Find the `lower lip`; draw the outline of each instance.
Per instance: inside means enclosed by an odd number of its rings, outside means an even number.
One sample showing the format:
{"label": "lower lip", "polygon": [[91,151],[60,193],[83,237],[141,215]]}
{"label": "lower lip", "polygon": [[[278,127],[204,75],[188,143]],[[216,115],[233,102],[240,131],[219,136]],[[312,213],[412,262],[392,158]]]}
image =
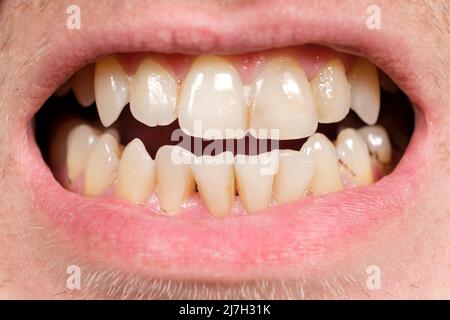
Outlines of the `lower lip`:
{"label": "lower lip", "polygon": [[[117,199],[87,198],[63,189],[55,179],[42,158],[30,128],[26,137],[24,155],[18,157],[23,173],[20,178],[26,180],[34,196],[36,212],[45,213],[55,229],[63,234],[68,246],[72,243],[76,243],[76,251],[91,264],[154,277],[187,280],[225,281],[286,278],[295,276],[300,270],[304,273],[317,272],[317,266],[333,262],[336,258],[334,252],[339,245],[340,252],[351,252],[355,245],[367,241],[372,231],[403,214],[411,200],[415,198],[417,190],[416,186],[426,172],[416,165],[423,161],[423,153],[419,152],[424,147],[427,128],[424,117],[419,115],[416,120],[416,128],[408,148],[394,172],[369,187],[351,189],[337,193],[311,197],[285,205],[274,207],[253,215],[232,217],[225,219],[179,219],[156,215],[136,205]],[[200,206],[193,206],[186,210],[206,210]]]}

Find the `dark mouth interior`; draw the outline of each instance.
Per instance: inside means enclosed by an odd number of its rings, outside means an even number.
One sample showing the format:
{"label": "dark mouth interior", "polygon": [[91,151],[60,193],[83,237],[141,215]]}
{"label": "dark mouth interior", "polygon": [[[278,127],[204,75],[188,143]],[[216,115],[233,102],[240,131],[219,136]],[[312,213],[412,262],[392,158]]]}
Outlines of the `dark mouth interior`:
{"label": "dark mouth interior", "polygon": [[[95,126],[102,127],[95,105],[88,108],[80,106],[72,91],[63,97],[51,96],[35,116],[35,131],[36,139],[44,158],[48,164],[49,156],[49,142],[53,134],[60,124],[69,119],[78,118]],[[414,129],[414,112],[408,97],[400,90],[394,93],[388,92],[381,88],[381,107],[379,119],[377,123],[386,129],[391,140],[393,151],[392,169],[397,164],[406,149]],[[126,106],[118,120],[112,127],[119,131],[122,144],[126,144],[137,137],[143,141],[150,155],[154,157],[158,149],[163,145],[173,145],[179,143],[171,140],[171,135],[174,130],[179,128],[178,120],[167,126],[149,127],[134,119],[129,110],[129,106]],[[319,124],[317,131],[324,134],[331,140],[335,140],[340,129],[346,127],[359,128],[365,125],[351,109],[345,119],[337,123],[327,124]],[[280,140],[278,148],[299,150],[307,139]],[[238,153],[249,153],[249,150],[241,150],[236,146],[241,145],[249,146],[248,140],[256,139],[248,135],[242,139],[247,139],[246,144],[240,144],[235,140],[231,142],[236,145],[233,150]],[[204,148],[212,141],[185,136],[194,146],[194,140],[200,140]],[[230,145],[230,141],[223,140],[224,147]],[[270,149],[271,143],[262,143]]]}

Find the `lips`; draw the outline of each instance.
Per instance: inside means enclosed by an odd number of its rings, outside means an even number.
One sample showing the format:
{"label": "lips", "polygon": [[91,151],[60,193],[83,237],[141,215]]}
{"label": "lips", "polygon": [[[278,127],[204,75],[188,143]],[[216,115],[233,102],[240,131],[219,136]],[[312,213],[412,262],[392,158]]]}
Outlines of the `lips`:
{"label": "lips", "polygon": [[[150,215],[143,209],[120,200],[86,198],[66,191],[55,181],[39,153],[31,129],[27,133],[23,151],[19,151],[23,177],[34,194],[36,211],[45,212],[56,229],[63,231],[68,242],[77,242],[76,251],[91,263],[138,274],[171,279],[193,279],[215,281],[290,278],[300,274],[315,274],[344,258],[334,255],[335,251],[344,251],[344,256],[350,256],[358,244],[369,241],[378,227],[387,225],[406,212],[417,195],[417,186],[423,178],[426,168],[415,165],[424,162],[422,150],[426,147],[427,119],[434,111],[423,101],[432,101],[421,83],[416,81],[418,58],[402,59],[411,47],[394,32],[387,35],[382,30],[367,41],[367,28],[358,21],[342,20],[330,14],[315,18],[311,8],[295,8],[299,4],[286,2],[283,7],[276,6],[270,16],[255,5],[233,14],[233,7],[225,7],[221,12],[191,4],[176,4],[187,8],[174,10],[170,4],[159,3],[142,8],[130,6],[111,14],[115,25],[108,25],[110,20],[86,21],[84,31],[73,35],[72,42],[62,35],[36,69],[37,75],[49,75],[38,88],[29,90],[30,97],[40,97],[20,115],[19,129],[23,129],[36,111],[53,91],[79,67],[109,53],[149,51],[198,53],[205,52],[233,53],[309,43],[321,43],[363,54],[390,75],[420,109],[416,114],[416,128],[408,149],[395,171],[371,186],[306,199],[263,211],[245,218],[233,217],[221,221],[201,219],[171,219]],[[195,202],[188,210],[199,212],[207,210]],[[185,19],[187,11],[195,12],[195,24]],[[130,19],[134,11],[146,19]],[[85,7],[85,15],[94,14],[90,7]],[[154,13],[172,12],[169,21],[166,15]]]}

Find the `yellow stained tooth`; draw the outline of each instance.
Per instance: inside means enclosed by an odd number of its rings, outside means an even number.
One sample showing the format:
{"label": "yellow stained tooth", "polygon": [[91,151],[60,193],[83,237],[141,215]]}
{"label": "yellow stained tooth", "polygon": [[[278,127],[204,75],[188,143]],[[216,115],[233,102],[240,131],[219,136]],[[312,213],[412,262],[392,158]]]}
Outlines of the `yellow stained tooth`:
{"label": "yellow stained tooth", "polygon": [[356,186],[362,186],[371,184],[374,180],[369,152],[367,147],[362,137],[358,134],[356,130],[348,128],[341,131],[338,136],[336,142],[336,151],[339,159],[340,159],[343,171]]}
{"label": "yellow stained tooth", "polygon": [[131,85],[130,102],[130,110],[134,117],[139,121],[151,127],[159,125],[168,125],[177,119],[177,107],[176,103],[177,93],[177,83],[173,77],[153,59],[148,59],[141,63],[136,73],[133,78]]}
{"label": "yellow stained tooth", "polygon": [[362,58],[359,58],[353,67],[348,77],[351,85],[351,107],[365,123],[372,125],[376,123],[379,115],[380,107],[380,86],[377,68],[367,60]]}
{"label": "yellow stained tooth", "polygon": [[101,122],[106,128],[116,121],[125,105],[129,102],[129,79],[119,63],[113,56],[110,56],[96,63],[94,80],[95,94],[95,98],[98,112]]}
{"label": "yellow stained tooth", "polygon": [[108,187],[112,185],[116,177],[120,159],[118,158],[119,146],[116,140],[112,135],[106,133],[101,136],[89,157],[86,164],[84,177],[83,194],[93,196],[102,194]]}
{"label": "yellow stained tooth", "polygon": [[191,163],[193,155],[182,147],[165,145],[159,148],[155,158],[157,178],[157,193],[160,203],[161,211],[165,213],[174,213],[181,209],[182,206],[189,196],[195,192],[195,183],[191,168]]}
{"label": "yellow stained tooth", "polygon": [[154,189],[156,173],[155,165],[153,160],[148,153],[144,145],[140,139],[134,138],[125,148],[122,154],[118,171],[116,189],[116,193],[118,197],[138,203],[142,203],[149,198],[149,196]]}
{"label": "yellow stained tooth", "polygon": [[91,64],[85,67],[76,73],[74,77],[73,84],[73,88],[74,94],[78,101],[83,107],[87,107],[91,105],[95,100],[94,82],[94,78],[95,66]]}
{"label": "yellow stained tooth", "polygon": [[301,148],[301,152],[304,152],[314,163],[314,172],[311,183],[311,193],[320,194],[339,191],[343,189],[338,160],[334,146],[327,137],[319,133],[315,133],[314,135],[310,136]]}
{"label": "yellow stained tooth", "polygon": [[253,105],[250,113],[249,126],[252,130],[252,134],[258,135],[258,130],[279,130],[279,139],[296,139],[306,137],[314,133],[317,127],[318,123],[317,115],[313,93],[305,73],[300,67],[298,63],[292,59],[287,57],[281,57],[268,62],[256,78],[254,82],[254,90]]}
{"label": "yellow stained tooth", "polygon": [[244,137],[247,127],[247,109],[242,82],[238,73],[226,60],[215,56],[201,56],[196,59],[184,81],[180,92],[178,118],[181,128],[189,135],[206,139],[236,139]]}
{"label": "yellow stained tooth", "polygon": [[321,69],[311,82],[311,86],[317,103],[318,118],[320,123],[331,123],[341,121],[349,113],[351,102],[351,88],[346,75],[345,68],[341,61],[337,59],[335,59]]}
{"label": "yellow stained tooth", "polygon": [[98,139],[99,134],[97,130],[85,124],[81,124],[72,129],[69,134],[67,138],[67,158],[66,156],[69,183],[75,181],[83,172],[85,168],[87,160],[95,147]]}
{"label": "yellow stained tooth", "polygon": [[205,156],[195,157],[194,162],[191,167],[194,178],[200,195],[205,204],[206,207],[211,215],[220,218],[226,217],[230,214],[234,200],[235,192],[235,185],[233,168],[234,158],[233,154],[230,152],[225,152],[216,156]]}
{"label": "yellow stained tooth", "polygon": [[235,168],[236,183],[240,201],[248,213],[253,213],[267,208],[271,202],[272,198],[273,183],[275,174],[278,172],[278,152],[276,151],[253,156],[241,155],[236,155],[235,160]]}
{"label": "yellow stained tooth", "polygon": [[357,130],[366,143],[371,153],[375,158],[375,159],[384,164],[390,163],[392,159],[392,148],[390,140],[388,134],[384,128],[380,126],[366,126]]}
{"label": "yellow stained tooth", "polygon": [[275,177],[274,186],[274,198],[278,204],[282,204],[300,199],[305,196],[311,182],[312,177],[314,173],[314,164],[312,160],[307,157],[305,153],[293,150],[280,150],[279,165],[279,171]]}

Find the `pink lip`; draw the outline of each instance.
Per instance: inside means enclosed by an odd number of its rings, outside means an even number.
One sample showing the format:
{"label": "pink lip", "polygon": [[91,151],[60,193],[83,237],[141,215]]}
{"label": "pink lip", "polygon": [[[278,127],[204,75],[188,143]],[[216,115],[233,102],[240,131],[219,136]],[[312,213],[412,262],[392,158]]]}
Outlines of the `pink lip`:
{"label": "pink lip", "polygon": [[[36,66],[37,75],[50,74],[42,87],[30,92],[30,96],[38,96],[40,101],[28,106],[19,123],[18,131],[26,128],[33,114],[60,83],[85,63],[112,52],[154,51],[169,52],[179,51],[188,53],[205,52],[242,52],[265,48],[313,43],[331,44],[363,53],[397,81],[416,105],[421,106],[424,113],[417,112],[415,132],[406,153],[394,172],[371,186],[322,196],[317,196],[245,217],[234,217],[222,220],[210,219],[182,219],[159,217],[149,214],[144,209],[122,201],[88,198],[66,191],[55,180],[41,156],[30,129],[24,136],[23,148],[16,151],[22,170],[19,179],[25,179],[33,192],[37,211],[46,213],[56,229],[62,231],[70,243],[75,243],[79,254],[91,262],[117,269],[161,278],[216,280],[220,281],[283,278],[296,275],[301,270],[308,272],[320,272],[320,265],[333,263],[336,249],[348,255],[358,243],[368,240],[373,231],[405,213],[418,191],[417,185],[426,174],[426,166],[418,167],[417,163],[425,163],[423,150],[427,144],[428,124],[427,119],[433,112],[423,101],[433,101],[421,85],[414,82],[417,67],[412,60],[402,61],[402,53],[410,49],[399,33],[390,30],[389,37],[381,33],[367,41],[367,29],[358,21],[340,19],[332,12],[316,17],[310,8],[301,8],[294,16],[291,11],[273,10],[271,15],[266,15],[263,6],[235,12],[231,9],[220,12],[209,12],[207,8],[190,4],[177,4],[177,10],[170,9],[170,4],[161,4],[136,9],[142,19],[136,19],[130,10],[113,14],[103,23],[85,23],[86,28],[68,41],[66,35],[56,36],[54,49]],[[195,16],[186,21],[187,12],[195,9]],[[298,6],[295,1],[285,1],[286,5]],[[164,15],[171,12],[170,21]],[[204,210],[194,207],[188,210]]]}

